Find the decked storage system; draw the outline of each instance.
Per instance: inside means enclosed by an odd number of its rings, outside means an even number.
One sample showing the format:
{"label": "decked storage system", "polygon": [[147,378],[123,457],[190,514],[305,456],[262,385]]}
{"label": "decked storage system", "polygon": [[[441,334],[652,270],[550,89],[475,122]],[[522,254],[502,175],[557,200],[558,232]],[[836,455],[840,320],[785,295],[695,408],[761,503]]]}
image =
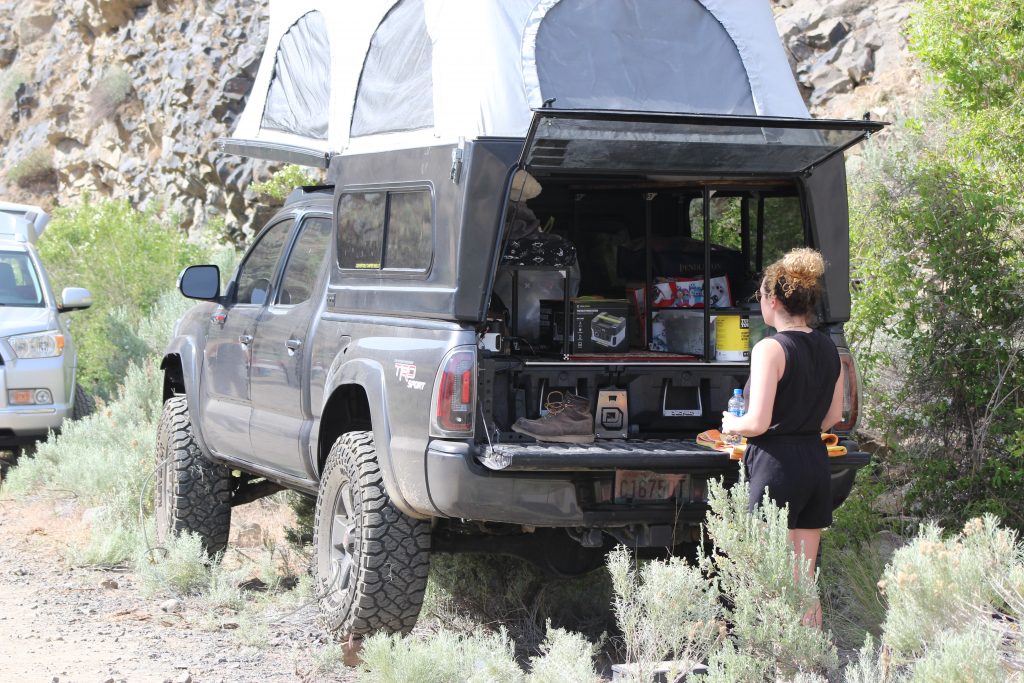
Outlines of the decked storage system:
{"label": "decked storage system", "polygon": [[[226,152],[326,168],[335,192],[336,221],[345,223],[348,206],[405,191],[430,192],[432,232],[416,269],[391,268],[381,258],[332,268],[326,311],[402,321],[429,319],[481,332],[469,401],[474,438],[437,437],[428,444],[426,474],[431,503],[439,515],[532,525],[621,525],[655,518],[620,514],[624,505],[664,503],[666,525],[680,510],[665,499],[622,495],[626,473],[653,473],[649,483],[670,483],[674,503],[695,504],[693,520],[703,515],[702,477],[736,471],[725,456],[694,445],[696,432],[716,426],[732,388],[743,386],[749,368],[742,349],[725,344],[726,326],[756,325],[757,308],[747,304],[761,269],[788,248],[807,245],[820,249],[828,263],[820,320],[843,352],[842,324],[850,317],[848,217],[843,151],[882,127],[878,122],[811,120],[800,96],[765,0],[271,0],[269,41],[251,94]],[[536,443],[510,430],[517,417],[537,418],[551,390],[578,391],[594,404],[600,430],[594,446]],[[577,255],[575,264],[511,264],[507,257],[516,221],[526,209]],[[842,500],[867,455],[853,452],[833,462]],[[526,170],[542,189],[538,197],[513,180]],[[601,310],[583,328],[578,313],[584,302]],[[586,335],[598,348],[574,348]],[[602,297],[573,303],[574,294]],[[424,436],[401,434],[407,445]]]}

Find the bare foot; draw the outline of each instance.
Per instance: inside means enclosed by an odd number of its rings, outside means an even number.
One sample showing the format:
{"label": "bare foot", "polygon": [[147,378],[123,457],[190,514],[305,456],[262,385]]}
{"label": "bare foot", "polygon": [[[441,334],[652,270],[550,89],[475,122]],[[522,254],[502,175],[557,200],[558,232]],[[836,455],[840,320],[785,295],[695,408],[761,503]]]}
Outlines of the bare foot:
{"label": "bare foot", "polygon": [[820,629],[822,628],[822,613],[820,601],[816,601],[814,606],[806,612],[802,618],[802,624],[805,626]]}
{"label": "bare foot", "polygon": [[360,655],[362,646],[362,638],[357,638],[351,634],[348,641],[343,644],[343,662],[346,667],[355,667],[363,662]]}

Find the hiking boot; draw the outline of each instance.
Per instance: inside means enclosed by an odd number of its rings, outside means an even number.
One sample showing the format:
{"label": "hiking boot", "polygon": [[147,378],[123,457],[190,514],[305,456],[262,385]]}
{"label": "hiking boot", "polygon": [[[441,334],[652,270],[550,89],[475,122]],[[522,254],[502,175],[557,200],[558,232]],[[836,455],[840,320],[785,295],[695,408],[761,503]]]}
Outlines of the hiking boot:
{"label": "hiking boot", "polygon": [[541,442],[570,443],[594,443],[594,429],[593,418],[590,412],[590,401],[575,394],[562,394],[562,392],[551,392],[546,403],[547,414],[537,419],[532,420],[523,418],[518,419],[512,427],[513,431],[530,436]]}

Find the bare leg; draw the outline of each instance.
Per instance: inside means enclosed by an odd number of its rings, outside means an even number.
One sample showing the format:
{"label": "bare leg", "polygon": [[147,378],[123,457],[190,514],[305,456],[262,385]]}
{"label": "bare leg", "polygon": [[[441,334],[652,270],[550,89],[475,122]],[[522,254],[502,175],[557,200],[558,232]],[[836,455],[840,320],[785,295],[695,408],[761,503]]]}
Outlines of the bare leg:
{"label": "bare leg", "polygon": [[[821,529],[791,529],[788,534],[795,553],[798,558],[802,556],[809,559],[808,573],[805,578],[813,583],[816,566],[816,560],[821,534]],[[820,599],[803,617],[803,623],[808,626],[821,627],[822,621]],[[794,569],[794,581],[799,582],[801,578],[798,573],[798,569]]]}

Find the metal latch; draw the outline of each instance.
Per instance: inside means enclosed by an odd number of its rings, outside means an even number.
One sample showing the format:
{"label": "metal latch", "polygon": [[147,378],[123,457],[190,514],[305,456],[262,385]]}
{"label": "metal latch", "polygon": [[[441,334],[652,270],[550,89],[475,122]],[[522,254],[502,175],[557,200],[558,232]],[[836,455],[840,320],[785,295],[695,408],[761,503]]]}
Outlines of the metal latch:
{"label": "metal latch", "polygon": [[464,140],[460,140],[459,145],[452,150],[452,161],[450,173],[450,179],[454,184],[458,184],[460,179],[464,156]]}

